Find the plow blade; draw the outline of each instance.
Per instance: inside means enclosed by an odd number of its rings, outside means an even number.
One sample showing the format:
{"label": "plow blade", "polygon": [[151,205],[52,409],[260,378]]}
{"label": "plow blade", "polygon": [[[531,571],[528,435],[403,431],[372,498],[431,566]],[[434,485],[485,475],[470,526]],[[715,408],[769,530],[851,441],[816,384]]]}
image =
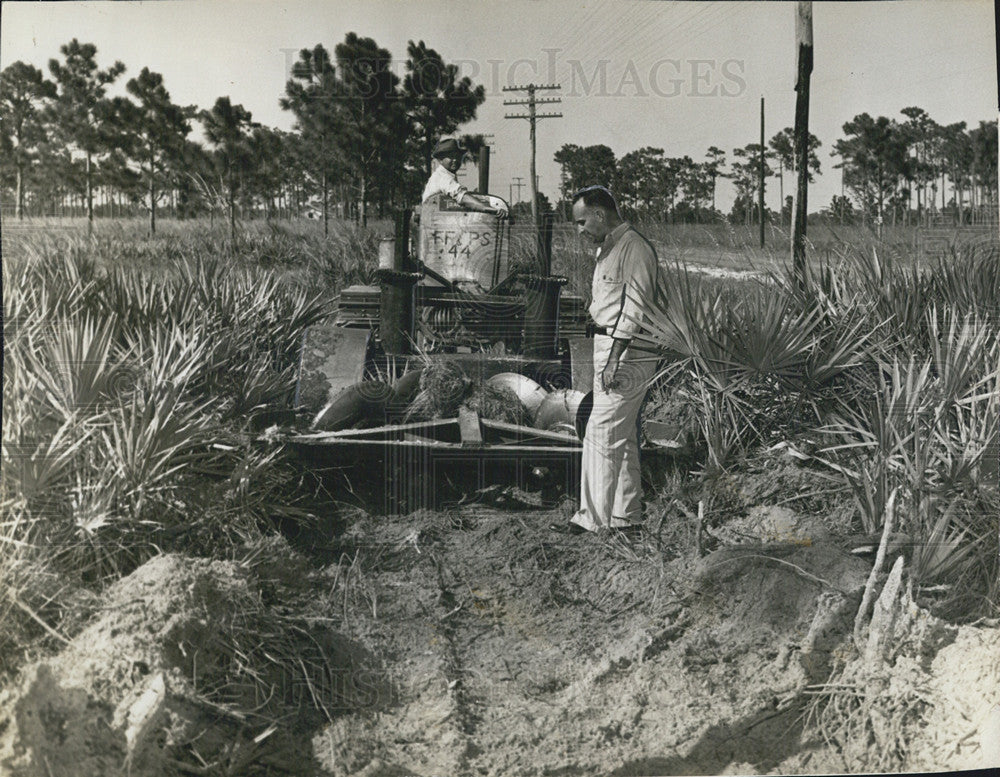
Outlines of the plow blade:
{"label": "plow blade", "polygon": [[468,494],[497,484],[528,485],[538,472],[545,471],[548,491],[555,493],[574,493],[579,482],[582,447],[577,436],[480,418],[468,410],[458,418],[395,424],[369,429],[290,435],[283,441],[294,448],[311,471],[321,477],[339,480],[337,491],[345,488],[367,505],[386,513],[401,513],[423,508],[438,509]]}

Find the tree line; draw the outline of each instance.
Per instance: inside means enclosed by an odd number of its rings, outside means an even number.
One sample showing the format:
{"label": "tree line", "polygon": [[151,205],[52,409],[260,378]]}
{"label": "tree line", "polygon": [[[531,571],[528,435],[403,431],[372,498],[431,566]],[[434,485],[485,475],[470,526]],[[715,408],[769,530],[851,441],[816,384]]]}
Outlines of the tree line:
{"label": "tree line", "polygon": [[915,106],[902,109],[903,121],[862,113],[843,125],[845,137],[834,143],[833,154],[842,160],[835,166],[842,170],[844,194],[832,207],[835,212],[850,207],[845,194],[848,190],[859,205],[861,218],[896,224],[927,223],[942,217],[954,223],[977,223],[996,220],[998,146],[997,121],[980,121],[978,127],[968,128],[966,121],[939,125],[924,109]]}
{"label": "tree line", "polygon": [[[732,160],[727,164],[727,152],[715,145],[708,147],[704,160],[696,161],[689,156],[666,157],[662,148],[644,147],[628,153],[617,159],[611,149],[604,145],[582,147],[567,143],[555,154],[555,160],[561,167],[561,184],[564,204],[568,200],[572,191],[599,181],[618,193],[622,207],[630,217],[675,223],[716,221],[724,217],[716,208],[716,191],[719,178],[731,179],[737,193],[728,217],[732,222],[749,224],[759,218],[756,208],[761,169],[761,146],[757,142],[732,150]],[[794,149],[792,128],[785,128],[774,136],[764,150],[763,171],[765,180],[778,174],[784,202],[784,176],[794,169]],[[821,171],[816,152],[821,143],[814,135],[810,135],[809,180]],[[786,222],[791,203],[783,210]],[[765,212],[765,219],[773,215]]]}
{"label": "tree line", "polygon": [[[89,218],[147,213],[152,233],[161,208],[178,217],[226,213],[234,234],[237,217],[310,215],[322,219],[326,228],[332,215],[366,221],[373,208],[378,214],[416,202],[430,169],[434,143],[474,119],[486,93],[422,41],[408,43],[403,78],[394,72],[391,52],[352,32],[331,51],[321,45],[301,51],[278,103],[295,118],[291,133],[260,125],[246,108],[223,95],[208,110],[174,103],[161,75],[145,68],[124,83],[124,96],[107,95],[127,70],[121,61],[101,69],[95,45],[72,39],[48,65],[48,73],[17,61],[0,72],[0,186],[16,216],[84,214]],[[822,212],[841,223],[976,223],[995,218],[997,191],[997,122],[938,124],[920,107],[907,107],[898,119],[861,113],[846,123],[831,152],[842,175],[842,191]],[[764,179],[777,178],[781,213],[757,212],[761,146],[754,142],[728,152],[710,145],[703,159],[666,156],[662,148],[647,146],[618,157],[608,146],[564,144],[554,156],[561,169],[561,211],[575,189],[601,182],[617,193],[630,217],[671,222],[704,222],[726,218],[715,206],[718,179],[731,179],[736,193],[728,220],[749,224],[762,218],[789,223],[792,198],[784,193],[786,174],[795,174],[791,128],[785,128],[770,139],[764,151]],[[810,135],[809,178],[821,173],[819,138]],[[483,144],[482,136],[463,135],[473,153]],[[194,140],[196,124],[203,140]]]}
{"label": "tree line", "polygon": [[[997,121],[983,121],[970,130],[965,122],[943,125],[936,122],[920,107],[902,109],[903,121],[862,113],[842,125],[845,136],[835,142],[831,155],[840,159],[832,168],[841,170],[842,190],[821,213],[825,218],[843,223],[960,224],[995,222],[997,206]],[[632,218],[668,222],[705,222],[726,218],[716,207],[715,194],[719,178],[730,178],[737,193],[727,218],[734,223],[759,223],[758,193],[761,179],[761,144],[751,143],[732,150],[729,160],[725,150],[710,145],[703,160],[666,156],[662,148],[644,147],[617,158],[609,146],[564,144],[553,157],[561,168],[561,207],[566,207],[573,191],[588,185],[602,184],[618,193],[623,207]],[[777,176],[782,213],[772,213],[765,207],[763,218],[785,224],[791,223],[792,196],[785,196],[785,174],[795,174],[794,138],[791,128],[785,128],[771,138],[763,152],[763,181]],[[811,183],[821,171],[820,140],[810,133],[807,177]]]}
{"label": "tree line", "polygon": [[[330,214],[356,218],[365,224],[372,206],[380,213],[416,201],[431,168],[431,152],[436,141],[474,118],[486,92],[422,41],[409,41],[403,79],[393,73],[391,54],[370,39],[350,33],[330,52],[321,45],[301,51],[278,103],[294,116],[294,131],[287,132],[255,122],[250,111],[223,95],[208,110],[174,103],[161,75],[146,68],[125,83],[125,96],[109,97],[108,90],[127,71],[121,61],[102,69],[97,62],[95,45],[74,40],[60,47],[61,57],[48,62],[48,74],[25,62],[15,62],[0,73],[0,186],[13,203],[15,216],[85,214],[91,226],[95,217],[148,212],[150,231],[155,233],[157,211],[166,204],[176,217],[227,212],[233,234],[237,216],[316,215],[328,226]],[[470,150],[477,151],[483,137],[465,135]],[[203,143],[192,138],[195,124],[200,125]]]}

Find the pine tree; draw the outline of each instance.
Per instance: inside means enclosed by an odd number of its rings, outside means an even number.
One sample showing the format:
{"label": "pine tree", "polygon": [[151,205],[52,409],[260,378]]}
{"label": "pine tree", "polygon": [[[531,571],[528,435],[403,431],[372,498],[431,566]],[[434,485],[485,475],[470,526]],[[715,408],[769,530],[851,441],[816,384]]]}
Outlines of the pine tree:
{"label": "pine tree", "polygon": [[[771,138],[768,144],[775,158],[778,162],[778,170],[780,193],[780,200],[783,214],[785,201],[784,188],[784,174],[786,170],[794,172],[795,165],[794,133],[792,128],[787,127]],[[809,151],[807,176],[810,183],[814,181],[813,174],[820,172],[820,163],[816,151],[821,145],[821,141],[813,134],[809,132]]]}
{"label": "pine tree", "polygon": [[42,71],[19,60],[0,72],[0,126],[3,138],[4,159],[10,159],[15,172],[15,211],[17,219],[22,219],[24,214],[25,184],[26,171],[38,159],[38,147],[45,140],[46,132],[44,113],[45,102],[55,97],[55,84],[45,79]]}
{"label": "pine tree", "polygon": [[370,197],[370,188],[380,164],[387,158],[395,157],[402,140],[400,136],[390,130],[400,128],[401,107],[397,90],[399,79],[392,71],[392,57],[387,50],[379,47],[372,38],[362,38],[352,32],[347,34],[345,41],[335,47],[339,92],[337,104],[342,143],[346,160],[352,171],[355,182],[359,208],[358,217],[363,227],[367,224],[367,207]]}
{"label": "pine tree", "polygon": [[93,44],[82,44],[75,38],[59,48],[64,60],[50,59],[49,68],[56,84],[57,95],[52,111],[52,119],[64,143],[80,151],[86,157],[84,169],[88,234],[93,232],[93,219],[94,158],[109,149],[106,121],[111,106],[105,96],[107,88],[126,69],[119,60],[106,70],[99,69],[95,59],[97,50]]}
{"label": "pine tree", "polygon": [[416,43],[410,40],[407,49],[406,74],[403,81],[402,90],[406,112],[411,124],[411,146],[423,170],[424,178],[430,175],[433,146],[440,138],[455,133],[460,125],[475,119],[477,108],[485,101],[485,88],[481,85],[474,87],[469,77],[458,78],[458,66],[446,63],[437,51],[427,47],[423,40]]}
{"label": "pine tree", "polygon": [[[760,165],[761,145],[757,143],[752,143],[742,148],[734,149],[733,154],[737,161],[732,163],[730,176],[737,191],[737,196],[731,212],[731,218],[735,220],[742,216],[747,227],[752,223],[752,215],[757,209],[754,203],[754,199],[760,184]],[[774,175],[774,171],[766,161],[773,156],[770,152],[764,151],[764,179]],[[764,218],[764,214],[759,214],[759,218]]]}
{"label": "pine tree", "polygon": [[886,202],[897,189],[907,163],[907,139],[897,123],[883,116],[872,118],[868,113],[861,113],[842,126],[847,136],[837,141],[834,146],[834,153],[842,158],[846,185],[858,199],[865,212],[881,217],[884,212]]}
{"label": "pine tree", "polygon": [[226,193],[231,240],[234,246],[236,241],[235,208],[236,194],[239,188],[239,178],[237,174],[249,159],[247,140],[249,131],[255,126],[252,121],[252,114],[240,105],[233,105],[229,97],[225,96],[217,99],[212,109],[203,111],[200,116],[208,142],[215,148],[215,156],[216,168],[223,180]]}
{"label": "pine tree", "polygon": [[167,186],[168,177],[180,159],[186,136],[192,130],[187,118],[194,112],[174,104],[164,86],[162,75],[143,68],[139,76],[128,81],[126,88],[134,102],[121,98],[113,102],[118,134],[128,156],[137,164],[148,201],[150,235],[155,234],[157,203]]}
{"label": "pine tree", "polygon": [[291,111],[296,117],[295,127],[301,139],[298,150],[301,163],[319,185],[321,192],[324,235],[329,235],[329,196],[331,187],[343,179],[346,166],[345,151],[340,141],[344,117],[339,109],[342,90],[336,75],[336,70],[326,49],[321,44],[311,49],[303,49],[292,69],[292,78],[287,82],[285,94],[279,102],[282,109]]}
{"label": "pine tree", "polygon": [[725,151],[713,145],[708,148],[706,154],[707,162],[704,163],[706,173],[711,177],[711,187],[712,207],[713,213],[716,209],[716,190],[717,178],[722,177],[729,177],[722,171],[726,164],[726,158]]}

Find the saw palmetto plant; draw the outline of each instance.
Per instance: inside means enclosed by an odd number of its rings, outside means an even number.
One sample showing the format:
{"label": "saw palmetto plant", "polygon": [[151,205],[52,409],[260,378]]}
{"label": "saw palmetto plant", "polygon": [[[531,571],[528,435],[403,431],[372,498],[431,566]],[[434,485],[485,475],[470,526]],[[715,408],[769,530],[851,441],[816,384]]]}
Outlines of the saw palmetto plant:
{"label": "saw palmetto plant", "polygon": [[[650,314],[643,333],[637,336],[637,346],[658,352],[669,362],[663,377],[684,387],[686,395],[699,397],[709,460],[719,465],[777,434],[793,434],[815,423],[838,398],[850,372],[864,365],[869,358],[871,333],[865,331],[866,319],[852,306],[838,312],[834,326],[830,313],[816,300],[803,304],[793,295],[775,285],[757,284],[738,293],[728,288],[712,287],[678,267],[667,287],[666,300]],[[730,437],[724,451],[713,445]]]}
{"label": "saw palmetto plant", "polygon": [[919,589],[934,593],[941,605],[979,612],[997,609],[997,514],[988,506],[997,504],[996,455],[1000,425],[1000,266],[996,251],[972,247],[922,271],[894,254],[871,251],[846,254],[815,269],[813,283],[804,289],[794,278],[779,276],[740,293],[708,286],[679,267],[669,282],[665,301],[651,315],[637,344],[666,358],[662,380],[689,403],[700,419],[707,475],[730,466],[742,454],[773,436],[788,438],[804,432],[828,442],[818,458],[843,478],[855,496],[860,528],[871,535],[880,531],[889,494],[898,490],[897,529],[911,550],[912,577]]}
{"label": "saw palmetto plant", "polygon": [[22,590],[15,577],[28,558],[58,570],[68,579],[97,582],[122,575],[159,550],[207,540],[237,542],[254,536],[256,522],[266,517],[285,476],[275,453],[257,451],[249,442],[259,414],[291,398],[299,345],[306,327],[328,314],[328,303],[261,270],[181,257],[172,272],[157,274],[104,255],[102,242],[58,244],[42,240],[4,263],[4,362],[2,503],[3,584],[6,591]]}

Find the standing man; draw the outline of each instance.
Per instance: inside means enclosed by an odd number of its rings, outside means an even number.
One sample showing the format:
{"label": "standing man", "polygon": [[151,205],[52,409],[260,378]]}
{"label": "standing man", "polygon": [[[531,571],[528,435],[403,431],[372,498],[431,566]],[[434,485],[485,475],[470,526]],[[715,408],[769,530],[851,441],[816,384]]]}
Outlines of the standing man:
{"label": "standing man", "polygon": [[506,209],[493,207],[485,197],[472,193],[458,181],[456,173],[460,168],[466,155],[466,150],[454,138],[445,138],[438,141],[432,154],[435,161],[433,171],[422,193],[422,202],[426,202],[431,197],[438,194],[445,194],[451,197],[462,207],[469,210],[495,214],[506,217],[507,213]]}
{"label": "standing man", "polygon": [[550,528],[561,533],[580,534],[605,529],[620,530],[629,536],[641,532],[642,510],[638,439],[638,413],[657,366],[656,356],[629,348],[631,339],[644,320],[644,311],[653,304],[659,291],[660,274],[655,250],[649,241],[620,217],[614,196],[603,186],[591,186],[577,192],[573,198],[573,218],[581,236],[598,247],[589,312],[595,323],[593,406],[583,441],[582,472],[579,509],[567,524],[553,524]]}

